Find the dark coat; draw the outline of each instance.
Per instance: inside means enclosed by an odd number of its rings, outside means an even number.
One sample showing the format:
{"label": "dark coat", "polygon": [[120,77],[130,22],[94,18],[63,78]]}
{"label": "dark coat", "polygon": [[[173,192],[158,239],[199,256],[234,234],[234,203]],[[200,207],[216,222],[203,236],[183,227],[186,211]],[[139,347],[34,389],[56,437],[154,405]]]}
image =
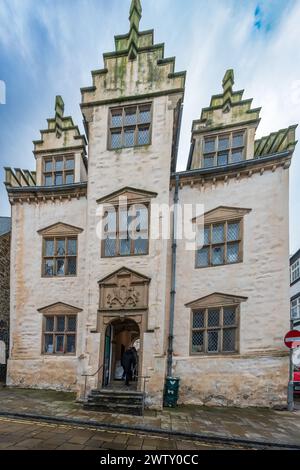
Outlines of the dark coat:
{"label": "dark coat", "polygon": [[125,370],[129,371],[133,367],[136,365],[136,358],[134,353],[131,349],[126,351],[125,352],[123,355],[122,360],[121,362],[124,369]]}

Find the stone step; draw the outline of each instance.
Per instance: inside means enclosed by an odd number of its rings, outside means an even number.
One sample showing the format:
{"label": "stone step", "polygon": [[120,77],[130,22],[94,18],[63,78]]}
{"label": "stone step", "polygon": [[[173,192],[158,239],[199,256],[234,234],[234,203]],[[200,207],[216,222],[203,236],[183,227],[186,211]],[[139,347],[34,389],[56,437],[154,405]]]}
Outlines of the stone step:
{"label": "stone step", "polygon": [[89,396],[88,398],[88,402],[92,403],[103,403],[107,404],[112,403],[130,405],[130,404],[135,405],[139,405],[143,403],[143,398],[138,398],[130,397],[122,398],[114,396],[109,397],[107,396]]}
{"label": "stone step", "polygon": [[119,414],[142,415],[143,405],[143,394],[139,392],[127,390],[118,390],[105,389],[101,390],[92,390],[88,396],[87,401],[84,405],[84,408],[95,411]]}
{"label": "stone step", "polygon": [[142,416],[142,406],[130,405],[116,404],[109,404],[88,402],[84,404],[84,409],[85,409],[93,411],[115,414],[125,414],[129,415]]}

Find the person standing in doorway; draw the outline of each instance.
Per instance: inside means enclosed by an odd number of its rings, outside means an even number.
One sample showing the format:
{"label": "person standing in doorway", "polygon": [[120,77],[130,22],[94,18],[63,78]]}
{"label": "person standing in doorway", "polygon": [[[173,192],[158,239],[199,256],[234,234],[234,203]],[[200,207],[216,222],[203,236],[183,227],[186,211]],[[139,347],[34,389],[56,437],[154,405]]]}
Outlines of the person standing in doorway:
{"label": "person standing in doorway", "polygon": [[122,360],[122,364],[124,369],[125,375],[125,385],[128,386],[130,385],[130,380],[132,380],[132,371],[136,364],[136,358],[133,350],[131,346],[130,348],[126,350],[123,356]]}

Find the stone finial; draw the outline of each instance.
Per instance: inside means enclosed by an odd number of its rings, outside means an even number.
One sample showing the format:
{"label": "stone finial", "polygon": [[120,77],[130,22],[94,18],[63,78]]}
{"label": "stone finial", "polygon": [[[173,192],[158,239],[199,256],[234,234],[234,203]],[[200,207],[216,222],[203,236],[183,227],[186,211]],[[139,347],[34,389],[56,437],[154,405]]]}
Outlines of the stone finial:
{"label": "stone finial", "polygon": [[131,1],[130,12],[129,20],[130,22],[130,29],[134,28],[133,27],[138,31],[139,29],[139,25],[142,15],[142,8],[140,0],[133,0]]}
{"label": "stone finial", "polygon": [[64,102],[61,96],[56,96],[55,105],[55,128],[57,136],[60,137],[62,134],[63,123],[64,109]]}
{"label": "stone finial", "polygon": [[227,70],[224,76],[222,84],[223,84],[224,95],[228,90],[230,90],[231,88],[231,91],[234,84],[234,73],[233,69],[228,69],[230,70]]}

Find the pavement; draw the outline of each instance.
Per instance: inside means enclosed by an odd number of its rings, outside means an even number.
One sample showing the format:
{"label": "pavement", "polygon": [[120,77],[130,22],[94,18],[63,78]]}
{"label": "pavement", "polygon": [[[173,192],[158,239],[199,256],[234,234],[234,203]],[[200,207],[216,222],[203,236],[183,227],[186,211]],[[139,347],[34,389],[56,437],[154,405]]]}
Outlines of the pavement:
{"label": "pavement", "polygon": [[300,446],[300,411],[293,412],[254,408],[239,409],[235,408],[213,408],[193,406],[178,407],[174,409],[166,409],[162,411],[153,411],[147,410],[144,417],[99,413],[83,409],[81,403],[75,403],[75,394],[59,392],[0,387],[0,444],[5,419],[29,419],[34,422],[44,421],[39,426],[58,426],[62,424],[69,426],[91,426],[99,432],[131,433],[135,435],[142,433],[155,438],[165,438],[173,441],[189,439],[194,442],[211,443],[215,445],[224,445],[229,444],[240,445],[258,443],[267,445],[288,446]]}
{"label": "pavement", "polygon": [[[141,450],[145,451],[149,450],[154,451],[188,451],[225,450],[232,449],[232,446],[180,439],[171,436],[167,437],[149,435],[149,434],[103,430],[95,428],[92,426],[81,426],[47,423],[42,423],[38,421],[3,418],[0,417],[0,450],[16,451],[17,450],[70,450],[74,451],[87,450],[97,450],[101,452],[114,451],[137,451]],[[233,446],[237,450],[244,450],[243,446]]]}

